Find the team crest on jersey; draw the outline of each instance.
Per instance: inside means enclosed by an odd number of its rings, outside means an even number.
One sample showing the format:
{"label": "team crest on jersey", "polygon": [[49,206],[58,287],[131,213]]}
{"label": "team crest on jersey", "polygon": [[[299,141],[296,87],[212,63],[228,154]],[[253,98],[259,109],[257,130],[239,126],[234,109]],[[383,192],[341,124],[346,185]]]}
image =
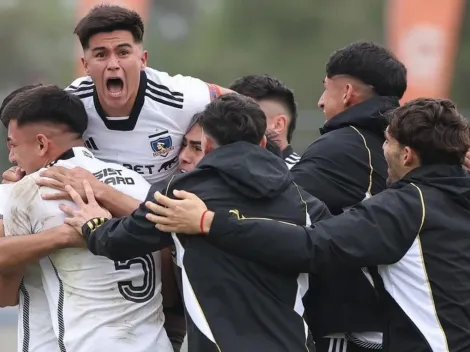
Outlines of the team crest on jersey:
{"label": "team crest on jersey", "polygon": [[175,149],[173,145],[171,136],[164,136],[166,137],[162,137],[150,142],[151,147],[153,151],[153,156],[159,156],[164,157],[168,156],[169,152]]}

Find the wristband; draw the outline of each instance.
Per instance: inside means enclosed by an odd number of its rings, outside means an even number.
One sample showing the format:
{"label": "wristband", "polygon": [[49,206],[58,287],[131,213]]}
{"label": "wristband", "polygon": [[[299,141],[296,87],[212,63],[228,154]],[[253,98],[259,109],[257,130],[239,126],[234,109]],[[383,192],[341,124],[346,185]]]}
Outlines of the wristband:
{"label": "wristband", "polygon": [[202,214],[201,216],[200,223],[200,228],[201,234],[205,235],[208,234],[204,232],[204,218],[207,212],[208,212],[207,208]]}

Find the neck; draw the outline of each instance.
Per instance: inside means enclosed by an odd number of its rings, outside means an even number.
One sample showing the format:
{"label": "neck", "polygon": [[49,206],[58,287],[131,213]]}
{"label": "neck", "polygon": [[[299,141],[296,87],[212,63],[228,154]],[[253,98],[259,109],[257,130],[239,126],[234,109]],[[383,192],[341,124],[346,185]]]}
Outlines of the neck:
{"label": "neck", "polygon": [[52,162],[56,160],[62,155],[69,150],[75,147],[85,147],[84,142],[81,138],[77,140],[71,141],[54,149],[50,151],[48,158],[46,159],[47,161],[45,165],[49,165]]}
{"label": "neck", "polygon": [[289,145],[288,141],[287,143],[287,138],[281,138],[278,143],[281,150],[285,150]]}
{"label": "neck", "polygon": [[[124,106],[120,107],[109,106],[105,104],[101,103],[101,106],[103,110],[107,117],[126,117],[130,115],[135,102],[136,94],[132,97],[132,98],[128,100]],[[104,101],[104,99],[100,99],[100,103]]]}

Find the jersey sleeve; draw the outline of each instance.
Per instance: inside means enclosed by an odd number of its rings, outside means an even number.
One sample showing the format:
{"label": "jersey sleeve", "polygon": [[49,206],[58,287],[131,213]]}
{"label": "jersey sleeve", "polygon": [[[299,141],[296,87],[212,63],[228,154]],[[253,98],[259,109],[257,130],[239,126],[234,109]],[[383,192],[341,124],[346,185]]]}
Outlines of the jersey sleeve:
{"label": "jersey sleeve", "polygon": [[183,112],[186,124],[188,124],[193,116],[197,113],[202,112],[214,97],[217,96],[216,86],[207,84],[207,83],[197,78],[179,75],[174,77],[184,96],[183,108]]}
{"label": "jersey sleeve", "polygon": [[[8,200],[8,205],[4,213],[4,227],[6,236],[24,235],[34,234],[63,224],[64,214],[60,211],[58,202],[54,201],[44,201],[41,196],[41,192],[40,188],[36,183],[34,178],[28,176],[14,185],[11,190]],[[45,192],[50,192],[53,190],[49,189]]]}
{"label": "jersey sleeve", "polygon": [[206,105],[210,103],[211,99],[211,93],[208,84],[199,79],[191,77],[185,77],[184,90],[184,110],[192,116],[197,113],[203,111]]}

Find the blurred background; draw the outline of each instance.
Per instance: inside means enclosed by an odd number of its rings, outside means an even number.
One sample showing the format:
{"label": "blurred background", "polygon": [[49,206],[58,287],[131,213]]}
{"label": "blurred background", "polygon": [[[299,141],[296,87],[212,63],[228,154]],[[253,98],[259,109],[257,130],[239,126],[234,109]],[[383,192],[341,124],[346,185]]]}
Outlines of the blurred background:
{"label": "blurred background", "polygon": [[[0,100],[21,85],[37,82],[52,83],[65,86],[82,73],[78,65],[80,54],[78,42],[72,33],[77,19],[92,6],[99,3],[123,4],[140,12],[146,20],[145,46],[149,53],[149,66],[173,74],[191,75],[227,87],[234,79],[247,74],[267,73],[278,78],[295,91],[300,111],[293,146],[301,153],[318,135],[318,129],[324,122],[324,115],[316,106],[322,92],[325,63],[332,51],[357,40],[369,40],[386,45],[393,50],[408,68],[409,89],[404,100],[420,96],[449,97],[455,101],[466,116],[470,116],[470,102],[467,98],[470,80],[470,20],[464,8],[464,0],[266,0],[157,0],[109,1],[63,0],[0,0]],[[16,309],[0,309],[0,352],[16,351]],[[9,167],[5,143],[0,143],[0,172]],[[5,141],[5,129],[0,126],[0,141]]]}

